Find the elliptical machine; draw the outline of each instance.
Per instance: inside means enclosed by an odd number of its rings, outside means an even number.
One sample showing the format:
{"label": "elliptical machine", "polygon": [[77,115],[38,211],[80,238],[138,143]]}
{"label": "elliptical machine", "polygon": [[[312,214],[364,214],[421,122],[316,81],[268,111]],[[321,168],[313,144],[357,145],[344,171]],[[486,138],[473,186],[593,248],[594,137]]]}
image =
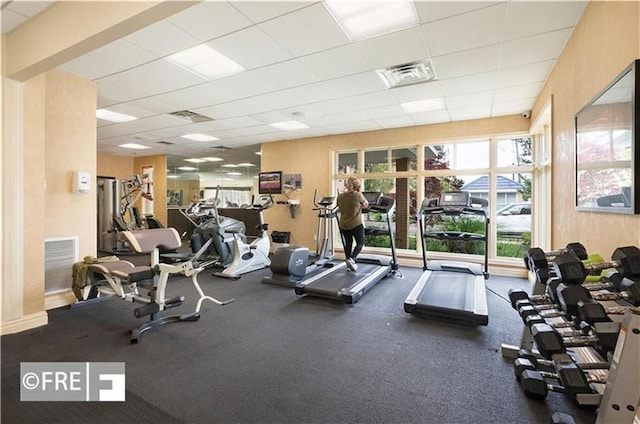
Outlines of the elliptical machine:
{"label": "elliptical machine", "polygon": [[271,260],[269,259],[270,241],[267,234],[268,224],[265,224],[262,215],[263,211],[273,206],[274,203],[272,195],[259,195],[253,199],[251,207],[244,209],[248,211],[253,211],[257,210],[260,217],[259,232],[259,236],[250,243],[247,243],[247,236],[242,232],[226,229],[226,232],[233,236],[232,245],[233,252],[232,254],[233,260],[222,272],[214,273],[215,276],[237,280],[243,274],[265,268],[271,265]]}
{"label": "elliptical machine", "polygon": [[334,223],[337,219],[337,205],[333,206],[336,196],[327,196],[317,199],[317,190],[314,190],[314,211],[318,211],[318,219],[316,243],[316,254],[311,254],[308,248],[299,246],[287,246],[277,249],[273,254],[271,266],[272,276],[264,277],[262,283],[288,287],[293,287],[306,276],[322,267],[329,268],[335,265],[332,261],[335,256],[334,241]]}

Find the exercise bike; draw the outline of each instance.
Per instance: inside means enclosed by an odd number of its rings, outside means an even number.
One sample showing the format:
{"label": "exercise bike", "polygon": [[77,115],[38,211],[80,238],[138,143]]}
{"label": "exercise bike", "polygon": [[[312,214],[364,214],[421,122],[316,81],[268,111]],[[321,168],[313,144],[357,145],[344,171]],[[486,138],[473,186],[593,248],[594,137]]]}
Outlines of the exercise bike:
{"label": "exercise bike", "polygon": [[215,276],[237,280],[243,274],[268,267],[272,264],[269,257],[270,245],[270,241],[267,234],[268,224],[265,224],[262,215],[263,211],[273,206],[274,203],[272,195],[260,195],[254,199],[250,208],[239,208],[235,209],[236,212],[247,216],[246,222],[250,220],[248,214],[253,214],[257,213],[259,217],[258,229],[259,233],[258,237],[250,243],[247,243],[247,236],[243,233],[232,228],[225,231],[232,235],[233,260],[223,271],[213,274]]}

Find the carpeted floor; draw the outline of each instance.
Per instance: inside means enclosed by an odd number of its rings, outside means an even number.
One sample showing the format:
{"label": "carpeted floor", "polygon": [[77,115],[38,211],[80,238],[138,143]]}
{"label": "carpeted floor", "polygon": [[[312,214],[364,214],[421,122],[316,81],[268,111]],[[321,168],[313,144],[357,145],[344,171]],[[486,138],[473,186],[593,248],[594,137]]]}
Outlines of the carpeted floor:
{"label": "carpeted floor", "polygon": [[[500,356],[501,343],[518,344],[522,323],[504,298],[511,287],[528,287],[525,280],[493,276],[487,282],[490,317],[488,327],[469,327],[417,318],[403,311],[403,302],[421,273],[420,269],[402,268],[405,279],[386,278],[352,306],[323,299],[296,296],[293,289],[261,284],[262,277],[271,274],[268,269],[248,274],[236,282],[215,277],[207,270],[199,278],[205,293],[222,300],[234,297],[237,301],[225,306],[204,303],[200,321],[169,324],[145,333],[138,345],[130,345],[128,330],[144,323],[133,316],[134,305],[116,299],[81,308],[50,310],[48,326],[2,337],[2,423],[276,423],[549,423],[552,412],[572,413],[577,423],[594,423],[593,413],[576,409],[561,394],[551,393],[545,401],[527,400],[514,378],[511,363]],[[126,362],[126,402],[103,403],[93,402],[20,402],[20,362]],[[187,303],[167,313],[185,313],[194,309],[196,292],[188,279],[175,277],[169,283],[170,295],[186,295]]]}

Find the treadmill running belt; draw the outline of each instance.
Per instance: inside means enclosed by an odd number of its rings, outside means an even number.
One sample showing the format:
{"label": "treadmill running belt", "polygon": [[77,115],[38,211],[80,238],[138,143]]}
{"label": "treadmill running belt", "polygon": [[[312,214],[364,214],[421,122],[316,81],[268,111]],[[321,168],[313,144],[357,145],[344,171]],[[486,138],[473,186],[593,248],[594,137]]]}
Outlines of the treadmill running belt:
{"label": "treadmill running belt", "polygon": [[470,279],[468,274],[464,274],[453,272],[441,271],[432,274],[424,289],[418,298],[420,304],[437,306],[443,308],[458,310],[472,311],[475,299],[475,289],[474,284],[468,284],[474,279]]}
{"label": "treadmill running belt", "polygon": [[348,289],[352,287],[363,278],[367,277],[369,273],[373,272],[379,266],[372,264],[368,264],[358,263],[358,270],[354,272],[345,270],[332,274],[327,278],[322,279],[322,284],[317,284],[311,283],[305,287],[305,292],[328,296],[335,297],[344,289]]}

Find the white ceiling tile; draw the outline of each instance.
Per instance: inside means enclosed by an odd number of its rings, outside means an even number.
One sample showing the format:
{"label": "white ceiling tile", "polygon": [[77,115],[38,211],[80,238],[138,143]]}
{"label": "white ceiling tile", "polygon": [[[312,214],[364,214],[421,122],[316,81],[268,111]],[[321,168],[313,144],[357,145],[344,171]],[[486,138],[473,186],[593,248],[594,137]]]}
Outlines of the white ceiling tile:
{"label": "white ceiling tile", "polygon": [[455,121],[458,120],[462,120],[481,119],[490,116],[491,112],[491,104],[484,104],[486,105],[475,106],[466,108],[456,109],[450,109],[449,112],[451,119]]}
{"label": "white ceiling tile", "polygon": [[88,54],[92,59],[98,59],[112,65],[120,71],[125,70],[155,60],[158,56],[125,40],[121,39],[106,45],[93,51]]}
{"label": "white ceiling tile", "polygon": [[430,82],[419,84],[391,89],[388,92],[392,94],[398,103],[402,103],[422,100],[440,98],[442,97],[442,90],[438,81]]}
{"label": "white ceiling tile", "polygon": [[501,66],[505,67],[509,67],[548,60],[557,58],[571,33],[571,29],[565,29],[552,32],[510,41],[504,43],[501,56]]}
{"label": "white ceiling tile", "polygon": [[252,25],[252,22],[226,2],[218,1],[203,1],[166,19],[183,30],[183,31],[204,42]]}
{"label": "white ceiling tile", "polygon": [[[278,90],[277,87],[259,76],[252,71],[249,71],[227,77],[214,81],[206,86],[211,88],[204,93],[205,96],[211,96],[211,99],[216,99],[220,92],[234,93],[235,99],[250,97]],[[209,104],[214,104],[219,102],[212,102]]]}
{"label": "white ceiling tile", "polygon": [[369,109],[366,109],[367,116],[371,119],[378,121],[388,118],[394,118],[398,117],[402,115],[406,115],[406,113],[402,107],[397,105],[388,105],[390,106],[377,107]]}
{"label": "white ceiling tile", "polygon": [[99,105],[106,103],[112,104],[113,103],[129,101],[144,97],[143,93],[129,87],[122,87],[105,81],[99,80],[97,81],[98,89]]}
{"label": "white ceiling tile", "polygon": [[212,82],[169,92],[152,97],[164,105],[169,105],[171,110],[174,111],[204,107],[226,102],[237,100],[238,96],[234,93],[214,85],[215,81]]}
{"label": "white ceiling tile", "polygon": [[335,48],[330,50],[299,58],[299,60],[321,77],[327,79],[335,78],[354,74],[370,70],[371,68],[359,53],[357,49],[350,45]]}
{"label": "white ceiling tile", "polygon": [[168,94],[161,94],[163,95],[154,96],[143,98],[137,99],[126,103],[131,106],[156,113],[169,113],[183,109],[175,106],[162,100]]}
{"label": "white ceiling tile", "polygon": [[418,113],[410,114],[412,121],[417,125],[426,125],[430,124],[450,122],[451,120],[450,116],[448,111],[444,110],[436,111]]}
{"label": "white ceiling tile", "polygon": [[319,81],[319,77],[311,70],[300,61],[296,60],[290,60],[288,61],[279,63],[254,70],[253,73],[257,75],[280,89],[289,88],[312,83]]}
{"label": "white ceiling tile", "polygon": [[530,111],[536,99],[532,98],[530,99],[524,99],[506,102],[494,103],[492,110],[492,116],[498,116],[509,115],[519,113],[526,111]]}
{"label": "white ceiling tile", "polygon": [[168,21],[159,21],[159,22],[149,26],[125,37],[124,39],[160,57],[164,57],[193,46],[200,44],[200,40],[189,34]]}
{"label": "white ceiling tile", "polygon": [[499,45],[493,45],[438,57],[431,59],[438,79],[446,79],[475,74],[492,71],[498,69],[498,62],[500,47]]}
{"label": "white ceiling tile", "polygon": [[268,106],[266,106],[260,102],[253,99],[243,99],[218,105],[192,109],[193,111],[215,119],[226,119],[261,113],[272,109]]}
{"label": "white ceiling tile", "polygon": [[323,128],[324,131],[329,134],[336,134],[355,133],[360,132],[373,131],[383,129],[380,125],[374,121],[360,121],[362,122],[357,122],[342,124],[338,124],[334,125],[329,128]]}
{"label": "white ceiling tile", "polygon": [[251,115],[251,118],[261,122],[267,124],[278,122],[288,121],[294,119],[289,115],[284,114],[279,111],[270,111],[268,112]]}
{"label": "white ceiling tile", "polygon": [[300,56],[314,53],[347,44],[349,40],[322,5],[318,3],[309,7],[295,11],[289,14],[259,24],[259,28],[265,32],[272,38],[295,56]]}
{"label": "white ceiling tile", "polygon": [[271,19],[308,6],[317,2],[295,1],[236,1],[228,2],[253,22],[258,23]]}
{"label": "white ceiling tile", "polygon": [[226,56],[242,66],[246,69],[252,69],[291,59],[293,57],[290,53],[257,27],[252,27],[217,39],[208,43],[212,48]]}
{"label": "white ceiling tile", "polygon": [[139,119],[155,115],[156,112],[141,108],[135,106],[129,103],[119,103],[121,104],[114,105],[108,108],[111,111],[128,115],[133,116]]}
{"label": "white ceiling tile", "polygon": [[537,97],[543,85],[542,81],[537,83],[532,83],[496,89],[494,101],[498,103],[517,100],[524,99],[529,99]]}
{"label": "white ceiling tile", "polygon": [[414,3],[421,22],[424,23],[430,22],[454,16],[500,3],[504,2],[461,1],[438,0],[434,1],[415,1]]}
{"label": "white ceiling tile", "polygon": [[409,127],[415,125],[411,118],[405,115],[400,116],[375,119],[375,122],[381,127],[386,129],[391,128]]}
{"label": "white ceiling tile", "polygon": [[440,56],[446,54],[501,42],[502,26],[506,7],[504,3],[493,6],[422,25],[431,56]]}
{"label": "white ceiling tile", "polygon": [[[304,105],[311,104],[337,98],[341,95],[327,83],[321,82],[292,88],[269,94],[261,97],[261,101],[273,102],[275,109],[280,109],[294,107],[297,105]],[[282,96],[282,100],[277,99]]]}
{"label": "white ceiling tile", "polygon": [[510,1],[507,6],[507,18],[504,27],[504,36],[505,40],[511,40],[551,31],[572,27],[582,14],[588,1],[538,1],[534,2],[522,1]]}
{"label": "white ceiling tile", "polygon": [[[26,22],[30,18],[26,16],[19,13],[15,12],[9,8],[4,8],[6,9],[2,9],[1,18],[1,22],[2,34],[9,34],[18,27]],[[23,3],[29,3],[27,2],[20,2]]]}
{"label": "white ceiling tile", "polygon": [[362,41],[354,44],[357,49],[373,70],[390,66],[398,65],[424,59],[429,58],[430,54],[421,28],[419,26]]}
{"label": "white ceiling tile", "polygon": [[555,60],[549,60],[520,66],[500,69],[497,73],[498,77],[496,87],[505,87],[527,83],[547,81],[546,80],[554,65]]}
{"label": "white ceiling tile", "polygon": [[61,70],[87,79],[94,80],[121,71],[122,69],[107,62],[99,58],[94,57],[90,54],[86,54],[64,64],[58,67]]}
{"label": "white ceiling tile", "polygon": [[497,71],[492,71],[478,74],[442,80],[439,80],[444,96],[451,96],[493,89],[496,87]]}
{"label": "white ceiling tile", "polygon": [[134,91],[144,96],[148,96],[200,84],[207,81],[206,80],[190,72],[167,61],[160,59],[133,69],[102,78],[98,82],[111,84],[126,89]]}
{"label": "white ceiling tile", "polygon": [[363,109],[367,109],[384,106],[392,105],[397,103],[396,99],[393,94],[391,90],[386,90],[373,93],[359,95],[351,97],[352,102],[360,108]]}
{"label": "white ceiling tile", "polygon": [[457,109],[464,108],[486,104],[491,104],[493,98],[494,92],[492,91],[484,91],[471,94],[466,94],[457,96],[453,96],[447,97],[446,106],[451,109]]}
{"label": "white ceiling tile", "polygon": [[326,115],[353,111],[358,109],[355,103],[349,98],[338,99],[330,100],[313,104],[313,107],[318,110],[321,114]]}
{"label": "white ceiling tile", "polygon": [[387,89],[378,75],[374,72],[365,72],[358,74],[327,81],[326,83],[334,92],[339,93],[339,97],[346,97],[370,93]]}

